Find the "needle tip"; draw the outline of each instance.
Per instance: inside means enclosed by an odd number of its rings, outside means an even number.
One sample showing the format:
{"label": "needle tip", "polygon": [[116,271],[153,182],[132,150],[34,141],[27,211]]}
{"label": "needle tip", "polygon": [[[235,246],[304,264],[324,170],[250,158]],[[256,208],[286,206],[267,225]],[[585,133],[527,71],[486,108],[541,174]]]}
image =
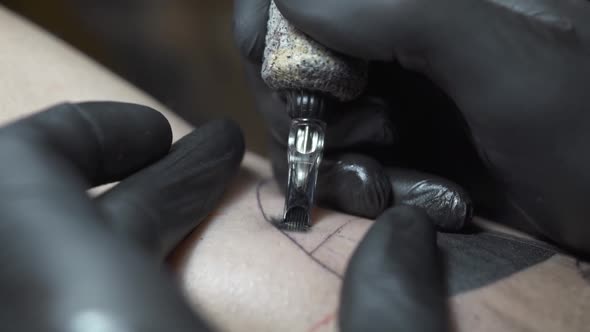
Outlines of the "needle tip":
{"label": "needle tip", "polygon": [[299,231],[303,232],[309,230],[311,226],[310,218],[309,213],[304,207],[296,206],[288,210],[287,210],[282,221],[278,225],[278,227],[285,230],[294,231]]}

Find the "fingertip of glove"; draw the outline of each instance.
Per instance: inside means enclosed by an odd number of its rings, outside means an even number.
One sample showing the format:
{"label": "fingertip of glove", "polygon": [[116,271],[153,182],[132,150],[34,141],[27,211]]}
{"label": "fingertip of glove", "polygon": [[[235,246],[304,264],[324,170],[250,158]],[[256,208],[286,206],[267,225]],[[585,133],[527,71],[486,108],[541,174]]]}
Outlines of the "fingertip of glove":
{"label": "fingertip of glove", "polygon": [[[102,183],[117,180],[140,168],[150,164],[161,158],[169,152],[173,138],[171,126],[163,114],[148,106],[132,103],[108,101],[92,101],[88,102],[63,104],[66,115],[51,111],[43,114],[41,120],[54,130],[60,130],[67,131],[74,127],[78,130],[77,134],[69,133],[79,137],[80,141],[87,140],[86,149],[93,145],[96,149],[96,156],[102,156],[93,163],[85,162],[85,169],[97,168],[102,169],[92,178],[92,183]],[[85,155],[82,143],[74,150],[79,155]],[[77,126],[72,125],[77,122]]]}
{"label": "fingertip of glove", "polygon": [[259,32],[249,32],[240,25],[238,25],[239,23],[234,22],[234,42],[238,50],[242,57],[252,62],[257,63],[262,63],[263,59],[263,55],[265,44],[265,36]]}
{"label": "fingertip of glove", "polygon": [[191,141],[193,146],[197,147],[213,159],[217,156],[225,156],[230,153],[229,159],[235,162],[241,161],[245,152],[245,142],[243,132],[239,125],[235,121],[227,119],[216,119],[208,122],[196,128],[192,133],[188,135],[187,140]]}
{"label": "fingertip of glove", "polygon": [[444,302],[443,289],[437,256],[436,233],[428,216],[422,209],[411,206],[399,205],[386,210],[376,221],[358,247],[352,257],[343,283],[340,313],[340,326],[343,331],[382,331],[386,330],[419,331],[437,331],[436,326],[442,331],[445,321],[444,314]]}
{"label": "fingertip of glove", "polygon": [[241,55],[245,58],[256,63],[262,62],[266,36],[266,29],[268,18],[268,9],[270,4],[270,0],[257,0],[251,1],[240,0],[234,1],[235,5],[234,14],[232,22],[232,26],[234,42]]}
{"label": "fingertip of glove", "polygon": [[148,106],[132,103],[108,101],[91,101],[89,102],[74,103],[68,104],[89,116],[94,120],[108,120],[116,117],[117,118],[133,124],[133,126],[129,126],[125,123],[126,130],[129,131],[136,129],[138,134],[151,135],[157,137],[162,146],[166,146],[165,150],[169,149],[173,138],[172,129],[169,122],[162,113]]}
{"label": "fingertip of glove", "polygon": [[416,206],[424,209],[431,219],[439,229],[446,231],[457,231],[463,228],[469,221],[472,217],[473,211],[473,205],[469,195],[461,188],[451,183],[436,181],[424,180],[414,185],[410,191],[404,196],[400,203],[407,205]]}
{"label": "fingertip of glove", "polygon": [[319,191],[319,199],[325,204],[338,209],[344,212],[368,218],[374,218],[381,214],[391,203],[392,195],[391,187],[387,175],[376,161],[368,157],[353,154],[341,156],[337,162],[327,162],[328,166],[324,168],[320,176]]}
{"label": "fingertip of glove", "polygon": [[308,23],[313,20],[323,15],[325,11],[322,5],[322,1],[298,0],[300,1],[278,0],[274,0],[277,7],[283,16],[290,22],[297,24],[303,24]]}
{"label": "fingertip of glove", "polygon": [[234,120],[226,119],[216,119],[208,122],[197,128],[199,130],[205,132],[209,135],[216,135],[222,133],[225,138],[226,136],[226,141],[236,143],[243,145],[244,139],[243,132],[241,128]]}

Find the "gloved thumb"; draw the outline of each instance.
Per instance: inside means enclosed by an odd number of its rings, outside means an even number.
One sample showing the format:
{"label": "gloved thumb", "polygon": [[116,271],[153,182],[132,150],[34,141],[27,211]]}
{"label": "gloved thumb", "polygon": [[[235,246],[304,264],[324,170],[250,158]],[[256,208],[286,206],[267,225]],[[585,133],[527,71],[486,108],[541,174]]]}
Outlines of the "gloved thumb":
{"label": "gloved thumb", "polygon": [[427,214],[417,207],[399,206],[388,210],[380,216],[362,241],[353,255],[344,279],[341,304],[339,312],[340,327],[343,332],[352,331],[447,331],[449,326],[443,272],[438,256],[434,226]]}
{"label": "gloved thumb", "polygon": [[[462,13],[461,9],[457,8],[460,1],[433,2],[429,1],[405,1],[401,0],[391,1],[368,0],[364,1],[348,0],[275,0],[277,7],[281,12],[292,24],[315,40],[328,47],[342,53],[370,60],[391,61],[401,56],[400,52],[413,50],[411,55],[415,56],[430,45],[435,38],[434,34],[442,33],[449,23],[454,24],[459,21],[453,17],[457,11]],[[479,1],[466,1],[470,3]]]}
{"label": "gloved thumb", "polygon": [[[420,0],[411,1],[397,0],[390,1],[372,0],[275,0],[277,7],[286,18],[300,30],[325,46],[345,54],[369,60],[398,61],[405,67],[423,72],[442,80],[448,79],[451,69],[466,72],[473,70],[488,74],[487,69],[497,70],[498,64],[509,64],[516,54],[508,54],[506,50],[522,50],[521,55],[535,55],[525,50],[535,50],[537,45],[555,44],[557,40],[572,41],[572,32],[578,30],[580,35],[590,36],[590,27],[583,15],[588,15],[587,1],[562,2],[547,0],[523,1],[511,0],[492,1],[478,0],[473,1],[465,0],[434,1]],[[475,77],[471,77],[470,84],[474,82]],[[489,63],[488,59],[496,59]]]}

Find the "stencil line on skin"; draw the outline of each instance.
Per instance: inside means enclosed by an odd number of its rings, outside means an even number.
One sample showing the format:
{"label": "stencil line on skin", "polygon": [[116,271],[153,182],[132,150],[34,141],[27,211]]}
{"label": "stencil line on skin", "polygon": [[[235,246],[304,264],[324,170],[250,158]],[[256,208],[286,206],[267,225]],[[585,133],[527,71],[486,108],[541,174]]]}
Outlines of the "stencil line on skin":
{"label": "stencil line on skin", "polygon": [[348,225],[351,221],[349,220],[344,224],[338,227],[335,231],[330,234],[317,246],[312,250],[310,252],[311,256],[312,255],[321,247],[326,243],[336,234],[341,231],[344,227]]}
{"label": "stencil line on skin", "polygon": [[266,185],[272,181],[271,179],[262,179],[257,183],[256,190],[256,197],[259,210],[264,220],[271,224],[274,228],[287,238],[306,254],[311,259],[327,271],[335,276],[340,279],[344,278],[342,275],[322,262],[320,260],[313,256],[313,251],[314,252],[320,247],[324,244],[335,234],[340,231],[343,227],[347,225],[351,221],[348,221],[329,234],[326,238],[321,241],[319,245],[314,248],[313,250],[308,252],[305,248],[286,232],[276,227],[276,226],[263,208],[261,200],[261,189]]}

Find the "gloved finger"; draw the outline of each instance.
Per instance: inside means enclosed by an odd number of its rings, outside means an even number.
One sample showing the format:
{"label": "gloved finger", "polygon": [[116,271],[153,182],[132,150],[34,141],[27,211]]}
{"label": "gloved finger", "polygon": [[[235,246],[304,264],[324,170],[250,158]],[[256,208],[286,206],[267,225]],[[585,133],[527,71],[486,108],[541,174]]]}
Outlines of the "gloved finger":
{"label": "gloved finger", "polygon": [[446,15],[449,20],[455,16],[455,8],[451,5],[451,9],[444,10],[449,4],[436,4],[426,1],[390,1],[386,2],[373,0],[365,1],[341,0],[305,0],[301,1],[281,0],[276,0],[277,7],[286,18],[299,29],[314,39],[330,48],[346,54],[370,60],[378,60],[391,61],[398,55],[400,48],[415,51],[421,51],[430,41],[431,35],[445,29],[453,21],[449,21],[445,24],[435,25],[439,17]]}
{"label": "gloved finger", "polygon": [[[544,0],[530,1],[525,4],[512,0],[498,2],[457,0],[438,2],[419,0],[414,1],[346,0],[276,0],[277,7],[290,22],[307,35],[330,48],[345,54],[369,60],[398,61],[408,68],[422,72],[435,80],[452,98],[465,97],[457,101],[463,109],[468,104],[481,102],[481,98],[472,97],[480,91],[493,91],[499,85],[504,87],[514,85],[515,77],[521,77],[548,67],[557,61],[565,61],[565,53],[553,52],[548,56],[547,50],[577,49],[581,46],[579,35],[588,36],[587,3],[583,1],[558,1]],[[521,92],[518,85],[502,93]],[[530,84],[541,84],[547,80],[535,79]],[[485,100],[495,100],[497,96],[488,96]],[[576,63],[578,56],[569,59]]]}
{"label": "gloved finger", "polygon": [[[406,39],[417,36],[418,28],[426,25],[426,21],[435,9],[431,4],[402,4],[398,2],[386,3],[371,1],[341,1],[329,0],[315,1],[309,0],[299,1],[277,0],[276,4],[283,15],[299,29],[324,45],[344,53],[373,60],[391,60],[395,53],[393,47]],[[263,55],[266,33],[270,0],[234,0],[233,30],[235,42],[244,58],[256,63],[261,63]]]}
{"label": "gloved finger", "polygon": [[96,199],[109,221],[110,227],[123,236],[130,239],[160,258],[164,258],[175,246],[215,208],[239,167],[244,151],[244,142],[240,128],[231,121],[212,121],[198,128],[173,145],[171,152],[164,158],[126,179]]}
{"label": "gloved finger", "polygon": [[[168,151],[171,138],[170,126],[160,113],[143,106],[108,102],[104,103],[63,104],[19,121],[0,129],[0,154],[5,157],[0,165],[0,192],[7,207],[2,211],[16,215],[5,215],[7,221],[25,214],[33,222],[46,219],[56,237],[94,229],[93,223],[97,218],[95,207],[85,194],[88,186],[117,180],[159,158]],[[38,228],[9,236],[4,244],[21,241],[43,235],[34,235]],[[18,224],[18,229],[35,226],[23,222]],[[71,220],[77,220],[73,226]],[[53,214],[58,215],[53,221]]]}
{"label": "gloved finger", "polygon": [[[172,133],[169,123],[162,114],[146,106],[114,102],[89,102],[76,104],[67,103],[55,106],[5,127],[0,131],[3,137],[10,136],[27,141],[32,145],[37,145],[60,157],[74,168],[87,180],[89,186],[94,186],[119,180],[164,156],[169,150],[172,139]],[[17,173],[26,178],[29,173],[44,172],[43,165],[28,165]]]}
{"label": "gloved finger", "polygon": [[393,203],[393,193],[389,178],[381,164],[374,159],[365,155],[350,153],[340,153],[327,155],[321,166],[316,189],[318,204],[351,214],[371,218],[375,218]]}
{"label": "gloved finger", "polygon": [[439,260],[436,242],[436,234],[432,222],[426,213],[415,207],[398,206],[384,212],[377,220],[356,249],[350,261],[343,283],[339,319],[340,327],[343,332],[352,331],[447,331],[449,327],[443,269]]}
{"label": "gloved finger", "polygon": [[[51,229],[47,234],[59,238],[78,233],[82,234],[87,229],[94,230],[94,222],[100,217],[91,201],[86,195],[87,185],[115,181],[160,157],[168,151],[171,138],[170,126],[160,113],[143,106],[108,102],[104,103],[64,104],[16,122],[0,130],[0,155],[5,157],[0,165],[0,194],[3,198],[3,220],[16,220],[24,216],[32,223],[44,222],[38,225],[25,222],[11,222],[3,228],[6,241],[0,241],[3,245],[41,236],[38,232],[46,228],[41,226],[50,225]],[[15,228],[14,234],[10,233],[9,225]]]}
{"label": "gloved finger", "polygon": [[392,187],[393,197],[393,206],[405,205],[419,208],[423,210],[434,223],[437,228],[444,231],[459,231],[471,220],[473,213],[473,206],[471,198],[467,192],[460,186],[455,183],[443,178],[434,175],[411,170],[396,168],[387,168],[386,172],[388,176]]}
{"label": "gloved finger", "polygon": [[233,33],[235,42],[243,57],[255,63],[262,63],[263,51],[264,51],[270,0],[234,0],[233,27]]}
{"label": "gloved finger", "polygon": [[[3,222],[0,231],[0,241],[4,252],[0,259],[0,292],[7,295],[0,304],[4,319],[0,323],[0,330],[13,331],[84,331],[98,326],[107,330],[143,330],[147,328],[164,331],[205,331],[204,324],[195,316],[169,278],[163,275],[160,267],[131,246],[112,235],[101,222],[103,216],[86,194],[87,180],[80,172],[85,161],[77,152],[83,155],[82,142],[88,142],[88,159],[100,162],[101,158],[90,154],[96,153],[95,141],[84,136],[89,134],[64,126],[62,131],[51,131],[52,126],[27,127],[27,123],[18,123],[0,132],[0,155],[5,156],[0,165],[0,218]],[[109,121],[93,123],[102,125],[97,132],[108,134],[106,130],[118,122],[116,117]],[[37,137],[46,137],[48,142],[39,141]],[[39,133],[27,132],[39,127]],[[71,136],[57,138],[49,134]],[[107,165],[113,161],[104,160],[102,165]],[[75,125],[77,117],[71,117]],[[149,317],[148,328],[145,317]],[[99,171],[89,175],[104,173]]]}
{"label": "gloved finger", "polygon": [[[325,118],[327,125],[325,144],[325,150],[374,146],[389,147],[395,143],[396,131],[389,117],[392,107],[379,96],[363,95],[358,99],[349,103],[333,104],[328,111]],[[258,109],[264,119],[271,137],[276,142],[286,147],[290,128],[291,120],[287,112],[285,102],[277,92],[271,90],[263,81],[260,76],[260,65],[248,64],[246,70],[248,80],[256,98]]]}
{"label": "gloved finger", "polygon": [[370,218],[375,218],[390,206],[406,205],[420,208],[424,210],[440,230],[447,231],[457,231],[463,228],[472,216],[472,206],[470,197],[460,186],[448,180],[432,175],[416,171],[397,168],[384,168],[374,159],[365,155],[350,153],[341,153],[331,160],[327,159],[322,168],[317,190],[318,203],[345,212]]}
{"label": "gloved finger", "polygon": [[[182,331],[207,331],[205,325],[191,310],[170,277],[162,274],[161,267],[116,237],[101,224],[101,214],[84,192],[84,183],[78,180],[73,169],[53,154],[12,137],[0,139],[0,155],[12,157],[0,162],[0,192],[2,196],[0,203],[0,218],[3,222],[0,232],[3,254],[0,258],[0,292],[6,295],[0,303],[3,318],[0,323],[0,331],[85,331],[99,327],[111,331],[133,330]],[[30,170],[29,164],[45,168],[43,173],[28,173],[26,177],[16,181],[18,167]]]}

